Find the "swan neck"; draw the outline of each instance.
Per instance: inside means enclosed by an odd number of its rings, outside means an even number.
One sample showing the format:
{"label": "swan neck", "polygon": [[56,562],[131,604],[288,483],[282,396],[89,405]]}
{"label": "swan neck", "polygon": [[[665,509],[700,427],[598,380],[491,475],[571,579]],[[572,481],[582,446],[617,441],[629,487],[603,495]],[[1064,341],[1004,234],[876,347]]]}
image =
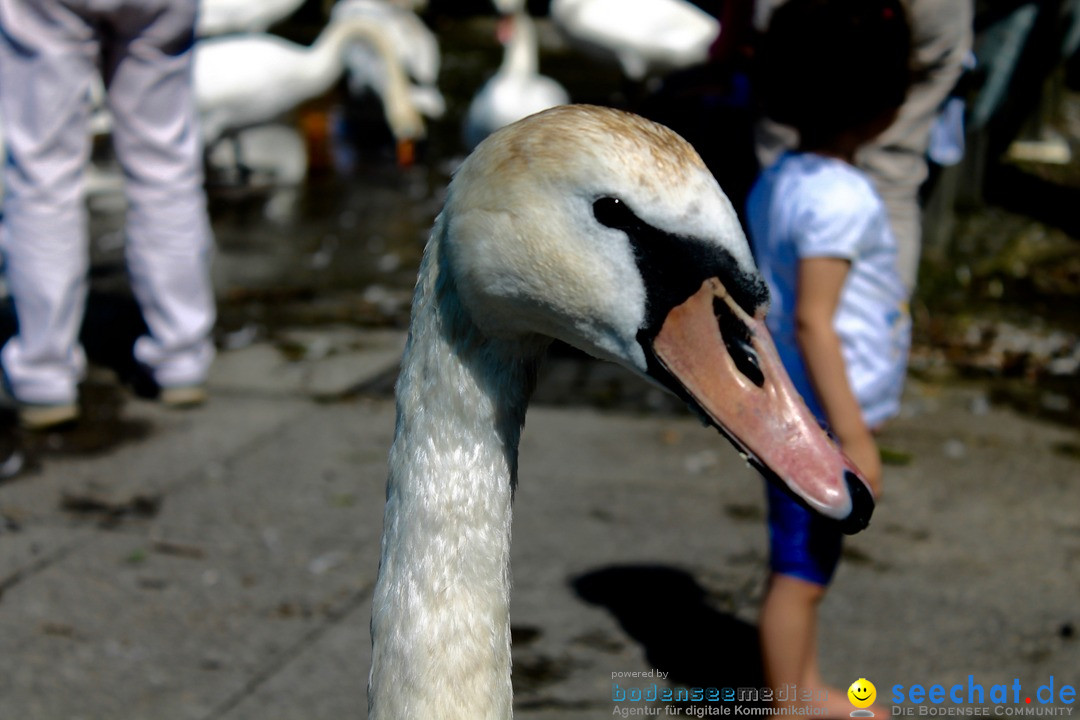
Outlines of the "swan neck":
{"label": "swan neck", "polygon": [[312,84],[320,87],[322,91],[328,90],[340,76],[344,68],[344,50],[346,43],[357,39],[372,40],[373,45],[380,39],[377,26],[365,19],[350,19],[345,21],[330,23],[320,34],[308,50],[306,69]]}
{"label": "swan neck", "polygon": [[409,77],[401,59],[386,33],[378,23],[367,18],[347,18],[331,25],[324,35],[327,43],[334,43],[336,55],[340,60],[346,43],[359,39],[371,47],[381,60],[385,75],[376,86],[384,105],[384,116],[396,139],[414,139],[422,134],[423,121],[411,98]]}
{"label": "swan neck", "polygon": [[535,25],[530,16],[525,13],[521,12],[513,16],[514,29],[506,49],[501,69],[504,73],[522,77],[535,75],[539,72],[538,47]]}
{"label": "swan neck", "polygon": [[[448,272],[440,243],[444,225],[440,217],[427,247],[414,301],[412,323],[397,388],[398,416],[391,456],[381,562],[373,603],[372,629],[373,659],[369,687],[370,719],[412,717],[504,720],[511,716],[509,593],[510,521],[519,439],[541,349],[490,340],[479,332],[462,306]],[[438,688],[428,681],[440,677]]]}

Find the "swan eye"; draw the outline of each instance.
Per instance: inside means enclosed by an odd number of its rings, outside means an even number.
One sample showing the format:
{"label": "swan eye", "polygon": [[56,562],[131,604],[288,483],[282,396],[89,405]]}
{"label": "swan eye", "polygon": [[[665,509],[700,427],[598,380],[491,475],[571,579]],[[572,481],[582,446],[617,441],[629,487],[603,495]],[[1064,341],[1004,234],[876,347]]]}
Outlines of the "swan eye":
{"label": "swan eye", "polygon": [[618,198],[607,196],[595,201],[593,205],[593,215],[599,223],[607,227],[628,232],[640,226],[641,221],[626,204]]}

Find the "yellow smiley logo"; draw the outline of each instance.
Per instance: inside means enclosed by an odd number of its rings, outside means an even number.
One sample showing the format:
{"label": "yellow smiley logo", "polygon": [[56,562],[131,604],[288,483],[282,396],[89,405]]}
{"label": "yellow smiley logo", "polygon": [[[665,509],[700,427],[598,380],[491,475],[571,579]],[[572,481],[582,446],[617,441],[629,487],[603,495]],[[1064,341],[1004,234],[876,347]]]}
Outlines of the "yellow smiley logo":
{"label": "yellow smiley logo", "polygon": [[847,694],[850,701],[856,708],[866,708],[873,704],[876,697],[876,688],[872,683],[864,678],[860,678],[849,686]]}

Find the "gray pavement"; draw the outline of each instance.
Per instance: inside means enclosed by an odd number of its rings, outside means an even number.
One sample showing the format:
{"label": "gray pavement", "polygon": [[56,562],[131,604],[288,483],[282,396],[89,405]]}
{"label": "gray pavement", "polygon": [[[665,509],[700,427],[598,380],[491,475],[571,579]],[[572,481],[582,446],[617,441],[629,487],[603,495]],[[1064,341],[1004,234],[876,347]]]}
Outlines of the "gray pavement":
{"label": "gray pavement", "polygon": [[[50,454],[48,437],[36,470],[0,486],[0,719],[332,719],[365,717],[369,605],[377,565],[386,463],[393,426],[393,400],[355,392],[395,368],[402,335],[342,327],[294,332],[289,353],[265,341],[221,354],[213,372],[211,403],[180,413],[121,394],[106,419],[118,436],[94,451]],[[523,443],[513,547],[516,715],[526,719],[611,717],[612,673],[660,669],[677,685],[755,687],[761,680],[753,627],[766,569],[762,484],[717,434],[688,417],[536,404],[530,411]],[[949,387],[911,381],[902,417],[887,430],[881,442],[909,460],[886,468],[886,493],[870,529],[848,542],[842,569],[822,609],[822,672],[837,686],[868,677],[886,704],[893,685],[1021,682],[1026,694],[1049,682],[1080,686],[1080,434],[988,405],[980,386]]]}

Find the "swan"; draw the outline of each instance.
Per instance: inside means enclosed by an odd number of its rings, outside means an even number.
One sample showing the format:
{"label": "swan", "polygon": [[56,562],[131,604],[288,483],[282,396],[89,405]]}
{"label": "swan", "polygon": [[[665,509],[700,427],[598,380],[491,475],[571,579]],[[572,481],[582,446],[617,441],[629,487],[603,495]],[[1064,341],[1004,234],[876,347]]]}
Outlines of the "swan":
{"label": "swan", "polygon": [[275,123],[250,127],[237,131],[232,142],[217,143],[207,151],[205,161],[211,177],[221,184],[242,184],[260,189],[267,194],[262,214],[273,223],[284,224],[294,219],[303,184],[307,177],[309,166],[308,147],[302,134],[295,126]]}
{"label": "swan", "polygon": [[531,17],[523,12],[501,18],[498,35],[505,46],[503,60],[498,70],[482,87],[470,103],[464,123],[464,135],[466,146],[470,150],[496,129],[544,109],[569,103],[570,99],[566,90],[554,79],[538,74],[538,52],[535,26]]}
{"label": "swan", "polygon": [[276,23],[285,19],[298,10],[305,0],[201,0],[196,25],[196,35],[200,38],[230,33],[245,32],[264,32]]}
{"label": "swan", "polygon": [[626,76],[634,81],[641,81],[652,73],[684,68],[704,62],[707,58],[710,46],[720,34],[720,24],[717,19],[685,0],[636,0],[630,3],[623,0],[552,0],[550,11],[553,22],[570,39],[590,49],[616,58]]}
{"label": "swan", "polygon": [[526,0],[492,0],[492,4],[497,13],[502,16],[506,16],[513,15],[525,12]]}
{"label": "swan", "polygon": [[507,720],[512,712],[508,566],[512,499],[517,477],[518,442],[541,354],[553,337],[620,364],[675,393],[730,438],[754,465],[850,533],[866,527],[874,499],[854,468],[822,430],[789,382],[764,324],[768,296],[732,207],[692,147],[669,129],[616,109],[567,104],[532,116],[490,135],[458,168],[429,238],[419,270],[408,337],[396,390],[397,418],[389,469],[380,565],[373,598],[369,716],[370,720]]}
{"label": "swan", "polygon": [[[436,36],[415,12],[385,0],[339,0],[331,7],[331,20],[336,21],[354,17],[367,18],[380,25],[395,53],[413,82],[409,89],[413,102],[421,113],[430,118],[440,118],[445,113],[446,103],[437,85],[441,61],[440,46]],[[385,95],[386,71],[382,57],[374,48],[362,43],[354,43],[347,48],[345,57],[350,92],[360,96],[369,88],[381,97]]]}
{"label": "swan", "polygon": [[411,153],[411,144],[424,135],[424,122],[409,97],[407,76],[378,25],[362,17],[330,22],[310,47],[296,44],[276,36],[258,33],[210,38],[196,43],[194,62],[194,83],[196,104],[200,114],[204,143],[208,148],[229,132],[273,121],[296,106],[329,90],[340,77],[344,68],[343,53],[347,43],[357,41],[368,43],[380,53],[385,63],[387,83],[383,102],[386,119],[399,145],[399,159]]}

